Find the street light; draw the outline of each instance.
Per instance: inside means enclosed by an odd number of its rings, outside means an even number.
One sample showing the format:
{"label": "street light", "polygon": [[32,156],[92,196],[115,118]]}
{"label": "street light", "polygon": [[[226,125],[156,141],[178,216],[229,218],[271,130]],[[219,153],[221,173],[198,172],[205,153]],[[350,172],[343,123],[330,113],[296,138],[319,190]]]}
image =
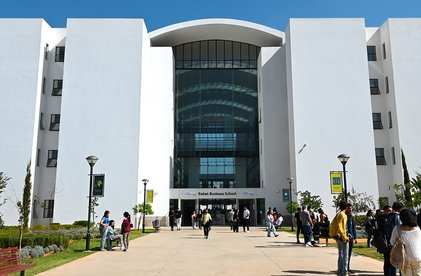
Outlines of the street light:
{"label": "street light", "polygon": [[143,211],[142,228],[142,233],[145,233],[145,220],[146,204],[146,189],[147,183],[150,181],[147,179],[142,179],[142,181],[144,185],[144,196]]}
{"label": "street light", "polygon": [[[286,179],[289,183],[289,194],[290,208],[292,205],[292,183],[294,179],[295,178],[290,177]],[[291,223],[292,231],[294,231],[294,226],[292,212],[291,213]]]}
{"label": "street light", "polygon": [[98,159],[98,157],[94,156],[88,156],[86,159],[88,163],[90,166],[90,175],[89,190],[89,194],[88,213],[88,223],[87,228],[86,247],[86,251],[89,251],[90,249],[90,239],[91,235],[90,228],[91,210],[92,198],[92,193],[93,171],[93,167],[97,161]]}
{"label": "street light", "polygon": [[344,184],[345,197],[345,201],[348,202],[347,186],[346,177],[346,164],[350,157],[349,155],[345,154],[340,154],[338,157],[339,161],[341,162],[343,166]]}

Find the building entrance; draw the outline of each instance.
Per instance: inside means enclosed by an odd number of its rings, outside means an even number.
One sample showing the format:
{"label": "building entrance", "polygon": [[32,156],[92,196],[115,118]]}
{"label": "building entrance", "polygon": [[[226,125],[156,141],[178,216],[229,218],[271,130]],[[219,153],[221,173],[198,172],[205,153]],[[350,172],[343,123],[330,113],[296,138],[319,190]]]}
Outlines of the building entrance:
{"label": "building entrance", "polygon": [[236,199],[200,199],[199,202],[199,207],[201,210],[208,209],[210,212],[213,220],[213,224],[216,225],[228,225],[227,217],[227,213],[232,209],[236,209]]}

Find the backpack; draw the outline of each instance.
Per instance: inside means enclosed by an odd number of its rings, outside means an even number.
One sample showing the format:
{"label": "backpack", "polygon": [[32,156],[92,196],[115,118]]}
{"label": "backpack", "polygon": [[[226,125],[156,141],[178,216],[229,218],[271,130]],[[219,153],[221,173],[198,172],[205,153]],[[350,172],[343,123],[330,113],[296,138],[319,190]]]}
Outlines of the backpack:
{"label": "backpack", "polygon": [[382,254],[386,253],[389,249],[387,240],[386,238],[380,230],[381,229],[374,229],[373,238],[373,246],[377,248],[377,252],[381,253]]}
{"label": "backpack", "polygon": [[404,271],[408,264],[405,248],[405,245],[401,238],[401,230],[399,225],[398,230],[398,237],[396,243],[394,244],[390,254],[390,262],[394,267],[398,268],[402,271],[403,269]]}

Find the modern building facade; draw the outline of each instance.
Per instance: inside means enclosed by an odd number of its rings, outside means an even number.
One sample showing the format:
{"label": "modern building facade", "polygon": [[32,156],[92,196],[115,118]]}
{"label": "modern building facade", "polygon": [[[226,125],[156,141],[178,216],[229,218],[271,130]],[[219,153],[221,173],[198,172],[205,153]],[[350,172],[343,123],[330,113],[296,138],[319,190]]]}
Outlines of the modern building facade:
{"label": "modern building facade", "polygon": [[[137,204],[143,202],[144,190],[142,179],[149,179],[146,190],[152,190],[154,215],[147,219],[166,218],[170,207],[181,208],[187,224],[192,210],[210,208],[214,210],[216,223],[225,224],[224,213],[226,209],[249,207],[252,212],[252,224],[261,224],[267,207],[275,207],[285,214],[288,201],[297,199],[297,192],[306,190],[321,197],[328,213],[333,214],[329,172],[343,170],[337,155],[345,153],[351,156],[346,168],[348,189],[366,193],[376,201],[380,198],[394,201],[393,184],[403,182],[401,150],[405,153],[410,174],[414,174],[420,167],[421,146],[416,142],[421,132],[415,125],[421,120],[421,112],[416,105],[421,99],[421,53],[416,50],[421,41],[421,19],[389,19],[379,28],[367,28],[363,19],[291,19],[284,32],[253,23],[228,19],[210,19],[185,22],[149,32],[143,19],[69,19],[65,29],[50,27],[43,19],[0,19],[0,120],[3,131],[0,137],[0,170],[11,178],[5,193],[9,198],[1,211],[7,224],[17,224],[18,213],[13,203],[21,197],[27,164],[31,160],[33,195],[31,224],[68,223],[88,218],[89,168],[85,158],[91,154],[100,158],[93,169],[96,174],[105,173],[105,196],[98,199],[97,214],[109,209],[116,219]],[[293,178],[291,195],[288,180],[289,176]]]}

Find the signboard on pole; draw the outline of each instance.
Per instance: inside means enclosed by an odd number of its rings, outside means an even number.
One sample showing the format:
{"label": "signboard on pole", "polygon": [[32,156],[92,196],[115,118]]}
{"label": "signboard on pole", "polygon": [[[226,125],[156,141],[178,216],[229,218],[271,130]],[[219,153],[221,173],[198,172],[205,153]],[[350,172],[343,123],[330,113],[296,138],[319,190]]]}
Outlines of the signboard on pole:
{"label": "signboard on pole", "polygon": [[149,203],[153,203],[153,190],[147,190],[146,198],[146,202]]}
{"label": "signboard on pole", "polygon": [[93,182],[93,192],[92,196],[97,197],[104,197],[104,192],[105,178],[105,174],[94,174],[93,177],[94,177]]}
{"label": "signboard on pole", "polygon": [[330,174],[330,179],[331,193],[334,194],[341,194],[343,190],[343,186],[342,173],[341,171],[331,171]]}

